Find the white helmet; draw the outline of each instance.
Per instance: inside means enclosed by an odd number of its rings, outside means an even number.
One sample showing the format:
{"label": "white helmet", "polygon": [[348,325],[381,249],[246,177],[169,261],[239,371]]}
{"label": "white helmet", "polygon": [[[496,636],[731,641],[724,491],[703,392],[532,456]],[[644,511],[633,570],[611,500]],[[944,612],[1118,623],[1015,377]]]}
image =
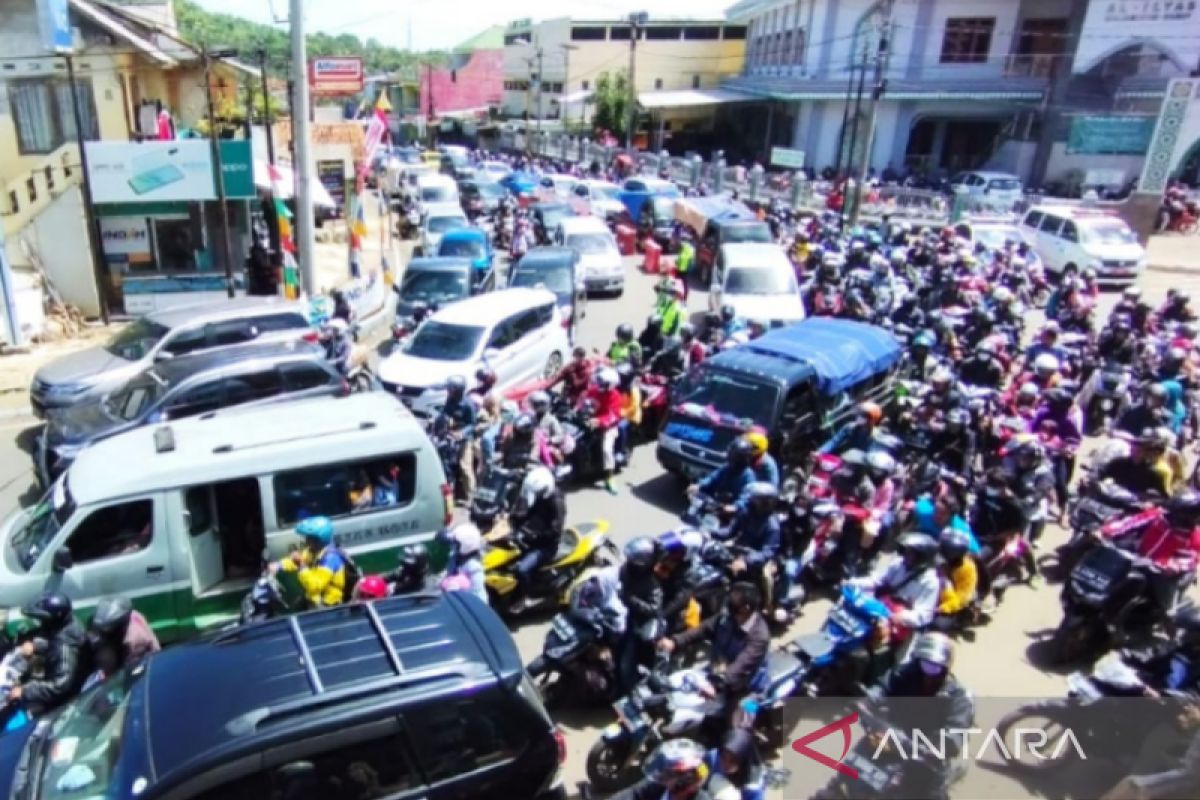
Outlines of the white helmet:
{"label": "white helmet", "polygon": [[614,368],[607,367],[600,370],[597,374],[595,379],[598,386],[604,389],[613,389],[619,384],[619,376]]}
{"label": "white helmet", "polygon": [[908,258],[908,254],[906,248],[898,247],[891,250],[890,258],[893,265],[902,265],[906,263]]}
{"label": "white helmet", "polygon": [[329,320],[328,325],[332,330],[340,335],[345,333],[349,330],[349,326],[345,319],[339,317]]}
{"label": "white helmet", "polygon": [[526,476],[521,487],[522,499],[526,506],[530,506],[538,500],[546,498],[554,491],[556,484],[554,474],[545,466],[532,469]]}
{"label": "white helmet", "polygon": [[1035,372],[1045,372],[1050,373],[1057,372],[1060,367],[1059,360],[1053,355],[1049,353],[1042,353],[1035,358],[1033,364],[1033,368]]}
{"label": "white helmet", "polygon": [[1006,287],[1001,286],[994,289],[992,293],[992,298],[994,302],[1000,305],[1006,305],[1010,303],[1014,300],[1014,295],[1012,291]]}
{"label": "white helmet", "polygon": [[458,553],[463,556],[473,555],[481,550],[482,542],[482,536],[477,526],[470,523],[461,523],[453,528],[450,534],[451,539],[457,543]]}
{"label": "white helmet", "polygon": [[1017,397],[1029,400],[1034,400],[1039,396],[1040,392],[1039,388],[1035,383],[1029,382],[1025,382],[1019,388]]}
{"label": "white helmet", "polygon": [[887,260],[881,253],[875,253],[871,255],[869,262],[871,267],[877,272],[887,272],[889,265]]}

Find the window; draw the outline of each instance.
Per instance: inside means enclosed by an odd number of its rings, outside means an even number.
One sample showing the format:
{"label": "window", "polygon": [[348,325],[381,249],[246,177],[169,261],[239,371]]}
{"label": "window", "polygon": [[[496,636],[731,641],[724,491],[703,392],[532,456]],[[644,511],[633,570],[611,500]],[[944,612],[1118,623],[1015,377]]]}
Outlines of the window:
{"label": "window", "polygon": [[260,333],[309,328],[308,322],[301,313],[282,313],[259,317],[254,320],[254,325]]}
{"label": "window", "polygon": [[213,323],[208,326],[211,345],[215,347],[219,346],[234,345],[248,342],[256,337],[257,332],[248,320],[236,320],[217,323]]}
{"label": "window", "polygon": [[515,325],[520,316],[512,317],[496,325],[489,340],[487,347],[502,350],[516,343],[520,337],[517,334]]}
{"label": "window", "polygon": [[410,717],[413,745],[431,783],[447,780],[510,760],[515,757],[529,737],[529,732],[520,715],[514,714],[513,703],[502,701],[494,690],[464,700],[439,701],[421,709],[419,714]]}
{"label": "window", "polygon": [[725,26],[723,29],[723,39],[728,41],[737,40],[745,40],[747,31],[746,26]]}
{"label": "window", "polygon": [[941,63],[986,63],[990,47],[995,22],[995,18],[947,18],[940,59]]}
{"label": "window", "polygon": [[329,373],[316,364],[308,363],[293,363],[280,366],[284,392],[296,392],[310,390],[331,384],[331,377]]}
{"label": "window", "polygon": [[277,371],[272,367],[262,371],[237,376],[225,379],[225,394],[223,405],[230,406],[274,397],[281,393],[281,380]]}
{"label": "window", "polygon": [[574,41],[585,41],[606,40],[606,29],[602,26],[597,27],[589,26],[578,26],[571,29],[571,39]]}
{"label": "window", "polygon": [[610,29],[610,39],[616,41],[627,41],[631,39],[631,30],[629,26],[625,25],[626,26],[612,26]]}
{"label": "window", "polygon": [[147,548],[152,541],[153,531],[153,503],[150,498],[117,504],[94,511],[73,531],[66,544],[75,563],[83,563],[138,552]]}
{"label": "window", "polygon": [[1042,212],[1038,211],[1030,211],[1024,220],[1023,224],[1032,228],[1037,228],[1040,224],[1044,216]]}
{"label": "window", "polygon": [[[71,89],[68,82],[52,79],[10,81],[8,88],[9,104],[17,132],[19,153],[34,154],[48,153],[65,143],[75,141],[76,135]],[[93,91],[90,78],[77,79],[77,92],[85,139],[96,140],[99,136]]]}
{"label": "window", "polygon": [[717,26],[690,26],[683,29],[683,38],[686,40],[718,40],[720,37],[720,28]]}
{"label": "window", "polygon": [[205,326],[176,332],[169,341],[165,344],[163,349],[170,354],[177,356],[189,353],[207,346],[207,334]]}
{"label": "window", "polygon": [[217,410],[222,404],[222,387],[220,381],[213,381],[205,385],[197,386],[168,401],[165,409],[166,419],[177,419]]}
{"label": "window", "polygon": [[1059,234],[1064,239],[1071,242],[1078,242],[1079,240],[1077,228],[1074,222],[1069,220],[1064,220]]}
{"label": "window", "polygon": [[1053,235],[1057,235],[1062,222],[1060,218],[1047,214],[1043,218],[1039,227],[1039,231]]}
{"label": "window", "polygon": [[411,453],[401,453],[379,458],[334,464],[326,464],[279,473],[273,479],[277,515],[280,525],[292,525],[305,518],[316,515],[339,517],[350,514],[354,507],[351,492],[359,493],[358,486],[364,477],[371,483],[374,507],[404,506],[411,503],[415,495],[416,475],[416,457]]}
{"label": "window", "polygon": [[660,78],[656,78],[654,84],[654,88],[657,90],[661,90],[663,87],[663,80]]}
{"label": "window", "polygon": [[212,490],[210,486],[198,486],[187,489],[185,496],[185,506],[188,514],[189,532],[192,536],[204,534],[211,530],[213,526],[212,499]]}
{"label": "window", "polygon": [[682,28],[677,26],[646,27],[644,34],[645,40],[672,41],[679,40],[682,36]]}

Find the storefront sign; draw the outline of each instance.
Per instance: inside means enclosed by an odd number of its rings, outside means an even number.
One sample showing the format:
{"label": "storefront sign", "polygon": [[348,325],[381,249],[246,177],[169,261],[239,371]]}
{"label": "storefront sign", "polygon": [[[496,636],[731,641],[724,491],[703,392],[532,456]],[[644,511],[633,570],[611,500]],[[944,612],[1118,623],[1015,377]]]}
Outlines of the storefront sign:
{"label": "storefront sign", "polygon": [[1072,118],[1067,145],[1067,152],[1073,154],[1102,155],[1143,155],[1147,152],[1157,118],[1150,116],[1128,116],[1094,117],[1089,116]]}
{"label": "storefront sign", "polygon": [[361,57],[325,57],[311,60],[309,66],[309,80],[313,93],[319,95],[342,94],[356,94],[362,91],[364,83],[363,61]]}
{"label": "storefront sign", "polygon": [[87,142],[88,170],[94,201],[100,203],[184,200],[190,201],[215,199],[214,175],[209,142],[205,140],[176,140],[135,143],[110,141]]}
{"label": "storefront sign", "polygon": [[123,256],[131,263],[151,260],[151,246],[147,218],[143,216],[120,216],[118,217],[99,217],[99,225],[103,250],[106,256]]}
{"label": "storefront sign", "polygon": [[68,0],[37,0],[37,6],[39,22],[43,45],[47,51],[59,54],[70,54],[73,50],[73,36],[68,6]]}
{"label": "storefront sign", "polygon": [[339,209],[345,209],[346,174],[344,161],[337,159],[330,160],[320,160],[316,162],[317,178],[328,192],[332,199],[336,202]]}
{"label": "storefront sign", "polygon": [[[1195,66],[1200,55],[1200,37],[1190,35],[1200,24],[1200,0],[1098,0],[1087,4],[1087,12],[1072,61],[1072,71],[1076,74],[1087,73],[1107,60],[1124,58],[1117,53],[1145,42],[1157,42],[1162,46],[1154,49],[1152,58],[1158,58],[1160,54],[1185,72]],[[1147,64],[1156,75],[1158,68],[1157,64]]]}
{"label": "storefront sign", "polygon": [[227,199],[239,199],[254,198],[256,194],[253,171],[252,147],[250,140],[219,141],[225,192]]}
{"label": "storefront sign", "polygon": [[799,169],[804,167],[806,151],[781,147],[771,147],[770,165],[795,169]]}
{"label": "storefront sign", "polygon": [[1190,20],[1197,8],[1197,0],[1111,0],[1103,4],[1106,21],[1123,23],[1134,22],[1182,21]]}

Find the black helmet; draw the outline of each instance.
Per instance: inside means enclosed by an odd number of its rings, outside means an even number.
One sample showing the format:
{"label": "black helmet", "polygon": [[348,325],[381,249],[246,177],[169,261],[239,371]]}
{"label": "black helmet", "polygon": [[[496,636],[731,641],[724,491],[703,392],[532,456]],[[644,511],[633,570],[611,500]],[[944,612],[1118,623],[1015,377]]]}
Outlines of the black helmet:
{"label": "black helmet", "polygon": [[695,336],[695,331],[694,326],[690,323],[684,322],[686,323],[681,324],[678,331],[679,337],[683,342],[690,342]]}
{"label": "black helmet", "polygon": [[418,545],[408,545],[401,549],[399,556],[399,569],[406,577],[424,573],[428,566],[428,554],[424,546]]}
{"label": "black helmet", "polygon": [[22,608],[22,614],[26,617],[36,620],[43,625],[56,628],[63,627],[70,621],[73,611],[72,601],[66,595],[59,592],[50,592],[29,603]]}
{"label": "black helmet", "polygon": [[1074,398],[1070,392],[1060,387],[1049,390],[1044,396],[1046,401],[1050,406],[1060,410],[1068,408],[1072,403]]}
{"label": "black helmet", "polygon": [[527,413],[522,413],[516,417],[513,423],[513,432],[515,434],[527,437],[533,434],[536,424],[532,415]]}
{"label": "black helmet", "polygon": [[637,536],[626,543],[623,550],[626,561],[631,566],[644,570],[648,570],[654,566],[658,555],[658,548],[654,539],[648,536]]}
{"label": "black helmet", "polygon": [[616,336],[619,341],[628,343],[632,341],[634,337],[634,329],[629,323],[623,323],[618,325],[616,331]]}
{"label": "black helmet", "polygon": [[1177,641],[1181,647],[1190,650],[1200,649],[1200,609],[1195,606],[1188,605],[1179,610],[1171,619],[1177,635]]}
{"label": "black helmet", "polygon": [[1200,524],[1200,492],[1188,489],[1182,492],[1169,500],[1165,507],[1167,521],[1173,528],[1190,530]]}
{"label": "black helmet", "polygon": [[475,372],[475,377],[480,386],[486,389],[490,389],[497,381],[497,376],[494,370],[486,366],[482,366]]}
{"label": "black helmet", "polygon": [[927,534],[915,532],[909,532],[900,537],[898,544],[898,548],[902,555],[911,554],[915,556],[918,562],[918,566],[925,566],[932,562],[939,549],[937,540]]}
{"label": "black helmet", "polygon": [[1177,347],[1170,347],[1162,358],[1162,366],[1166,369],[1178,369],[1183,365],[1187,358],[1187,353],[1183,348]]}
{"label": "black helmet", "polygon": [[93,616],[89,623],[89,630],[102,636],[116,638],[124,636],[133,612],[132,602],[124,596],[103,597],[98,603]]}
{"label": "black helmet", "polygon": [[943,557],[950,561],[956,561],[966,555],[970,546],[970,540],[966,533],[953,527],[947,527],[942,532],[939,538],[939,548]]}
{"label": "black helmet", "polygon": [[751,462],[754,456],[754,445],[743,437],[739,437],[732,442],[729,446],[727,456],[730,463],[734,465],[739,465],[748,466]]}
{"label": "black helmet", "polygon": [[466,379],[461,375],[453,375],[448,378],[446,382],[446,388],[449,395],[460,395],[464,393],[466,389],[467,383]]}
{"label": "black helmet", "polygon": [[736,310],[732,304],[726,304],[721,307],[720,315],[723,322],[732,322],[736,317]]}

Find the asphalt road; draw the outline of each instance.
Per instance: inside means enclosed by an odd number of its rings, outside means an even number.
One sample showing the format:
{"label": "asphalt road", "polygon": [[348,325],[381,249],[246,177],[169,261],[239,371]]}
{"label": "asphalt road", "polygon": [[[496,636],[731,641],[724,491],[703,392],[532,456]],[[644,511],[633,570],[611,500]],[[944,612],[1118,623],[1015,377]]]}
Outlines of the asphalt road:
{"label": "asphalt road", "polygon": [[[1064,693],[1063,674],[1047,669],[1039,641],[1054,630],[1060,618],[1057,585],[1049,584],[1035,591],[1027,587],[1013,587],[990,625],[976,630],[974,642],[959,643],[955,673],[979,697],[1061,697]],[[680,482],[662,472],[654,457],[653,445],[639,446],[628,467],[618,478],[619,495],[614,498],[598,487],[574,490],[567,501],[571,522],[604,519],[609,523],[612,536],[619,544],[638,534],[656,534],[677,525],[682,506]],[[654,277],[643,275],[629,258],[626,291],[621,298],[593,298],[581,326],[580,342],[603,351],[611,340],[617,323],[631,322],[639,329],[653,304]],[[28,453],[36,426],[33,419],[19,417],[0,420],[0,509],[37,500]],[[558,716],[569,741],[565,777],[568,788],[585,779],[585,754],[603,726],[612,720],[611,711],[599,710],[564,712]],[[1200,296],[1200,276],[1150,272],[1143,277],[1143,287],[1150,298],[1158,298],[1170,287],[1182,287]],[[527,620],[513,630],[518,645],[527,662],[540,652],[547,620]],[[823,600],[811,602],[788,636],[815,631],[823,621],[828,605]],[[1050,529],[1043,546],[1043,554],[1060,541],[1064,533]],[[701,311],[707,299],[703,291],[693,291],[689,305]],[[1102,300],[1102,313],[1106,313],[1116,295],[1109,292]],[[1029,795],[1014,786],[1013,798]]]}

